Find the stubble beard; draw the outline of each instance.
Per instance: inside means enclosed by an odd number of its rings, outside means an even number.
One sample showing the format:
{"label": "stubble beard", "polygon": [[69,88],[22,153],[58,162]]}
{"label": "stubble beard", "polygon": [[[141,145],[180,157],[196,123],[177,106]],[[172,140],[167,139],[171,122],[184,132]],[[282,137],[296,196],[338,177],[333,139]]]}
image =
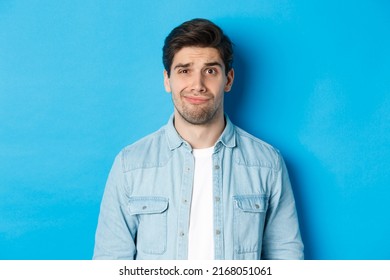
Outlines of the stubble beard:
{"label": "stubble beard", "polygon": [[211,122],[216,116],[216,115],[220,108],[219,107],[215,107],[215,103],[213,101],[211,104],[201,105],[193,105],[189,104],[181,103],[181,106],[177,104],[173,97],[173,102],[176,109],[176,110],[183,119],[187,122],[193,125],[204,125]]}

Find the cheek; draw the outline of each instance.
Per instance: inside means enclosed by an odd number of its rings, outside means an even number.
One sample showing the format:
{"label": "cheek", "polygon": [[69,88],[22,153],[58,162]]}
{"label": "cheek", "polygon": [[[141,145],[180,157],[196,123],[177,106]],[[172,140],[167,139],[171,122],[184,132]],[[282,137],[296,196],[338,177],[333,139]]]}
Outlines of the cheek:
{"label": "cheek", "polygon": [[177,80],[173,82],[171,82],[171,88],[172,92],[176,92],[179,93],[186,89],[188,87],[186,82],[182,80],[177,81]]}
{"label": "cheek", "polygon": [[178,91],[173,88],[172,89],[171,94],[172,100],[176,105],[177,103],[177,105],[181,103],[181,100],[180,91]]}
{"label": "cheek", "polygon": [[226,85],[227,84],[222,81],[217,81],[219,82],[210,83],[209,87],[215,94],[219,96],[224,94],[226,86]]}

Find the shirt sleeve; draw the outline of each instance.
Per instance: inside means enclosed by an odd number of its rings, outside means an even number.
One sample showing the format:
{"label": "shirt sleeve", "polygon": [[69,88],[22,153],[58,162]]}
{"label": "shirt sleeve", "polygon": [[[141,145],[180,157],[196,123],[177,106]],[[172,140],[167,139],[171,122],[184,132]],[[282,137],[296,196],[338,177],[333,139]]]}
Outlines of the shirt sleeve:
{"label": "shirt sleeve", "polygon": [[136,254],[135,239],[137,221],[136,217],[128,214],[127,205],[128,196],[126,193],[126,186],[122,163],[122,154],[119,154],[116,158],[109,174],[104,193],[101,205],[95,239],[95,243],[93,259],[134,259]]}
{"label": "shirt sleeve", "polygon": [[266,222],[263,238],[262,253],[262,259],[297,259],[299,260],[304,258],[303,248],[299,227],[298,218],[296,210],[295,202],[290,182],[286,166],[283,159],[279,154],[279,168],[276,170],[274,178],[274,185],[272,189],[269,203],[269,207],[267,211]]}

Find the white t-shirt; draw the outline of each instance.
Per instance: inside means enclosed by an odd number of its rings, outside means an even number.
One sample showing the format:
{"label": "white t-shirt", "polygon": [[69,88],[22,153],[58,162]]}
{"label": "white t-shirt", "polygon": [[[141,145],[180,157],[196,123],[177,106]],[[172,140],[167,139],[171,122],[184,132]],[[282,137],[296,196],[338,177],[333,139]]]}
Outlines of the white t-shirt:
{"label": "white t-shirt", "polygon": [[193,260],[197,259],[202,260],[207,260],[214,259],[214,243],[213,210],[213,194],[212,159],[212,155],[215,147],[200,149],[193,149],[193,154],[195,158],[195,166],[193,188],[190,216],[188,254],[188,259]]}

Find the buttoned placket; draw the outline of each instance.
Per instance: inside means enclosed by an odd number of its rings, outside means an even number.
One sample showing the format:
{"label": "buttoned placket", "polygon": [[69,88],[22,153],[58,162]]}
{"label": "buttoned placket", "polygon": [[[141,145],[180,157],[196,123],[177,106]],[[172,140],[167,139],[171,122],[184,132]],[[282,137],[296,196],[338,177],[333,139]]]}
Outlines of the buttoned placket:
{"label": "buttoned placket", "polygon": [[192,148],[188,143],[184,143],[182,147],[179,147],[179,152],[183,153],[184,161],[183,169],[183,173],[180,191],[181,199],[179,210],[177,240],[177,259],[188,259],[188,233],[189,229],[190,209],[192,197],[192,193],[194,174],[194,158],[192,154]]}
{"label": "buttoned placket", "polygon": [[214,153],[212,157],[213,165],[213,193],[214,199],[213,201],[214,207],[214,255],[215,259],[224,259],[224,245],[223,222],[222,187],[222,181],[221,154],[221,149],[223,149],[223,145],[219,142],[216,146]]}

